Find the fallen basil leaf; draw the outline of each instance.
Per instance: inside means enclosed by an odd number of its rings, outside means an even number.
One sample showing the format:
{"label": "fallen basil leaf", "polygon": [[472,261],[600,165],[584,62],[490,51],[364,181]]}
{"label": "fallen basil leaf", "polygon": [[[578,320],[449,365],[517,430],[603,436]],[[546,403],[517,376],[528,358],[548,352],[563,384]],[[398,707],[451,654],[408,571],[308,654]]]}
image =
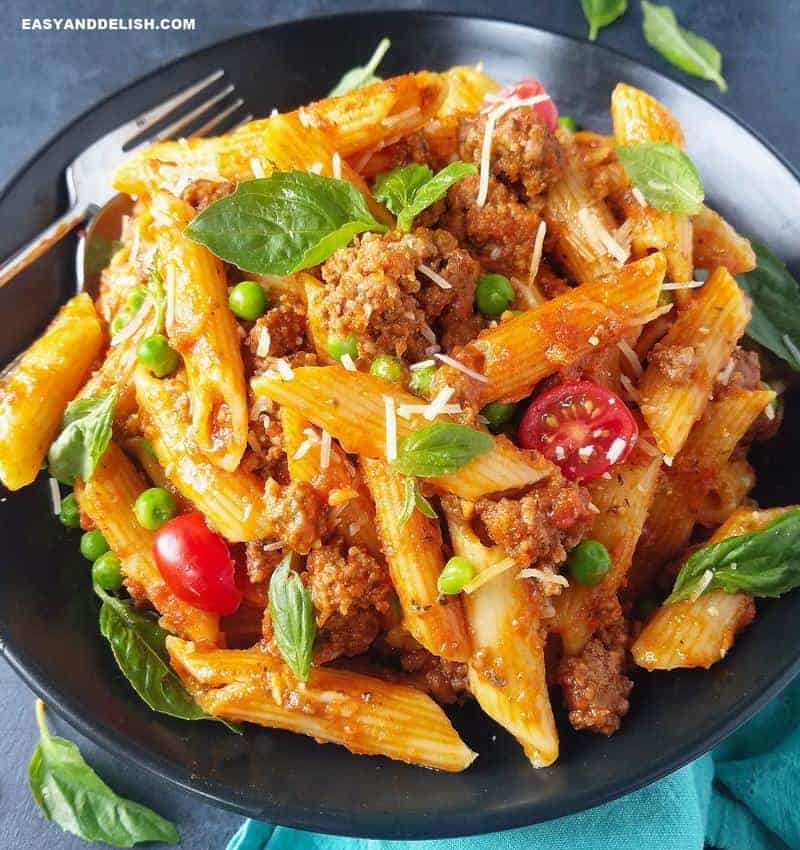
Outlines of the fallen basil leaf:
{"label": "fallen basil leaf", "polygon": [[641,143],[616,148],[618,157],[633,185],[641,191],[649,205],[667,212],[683,215],[692,215],[698,213],[704,199],[704,189],[699,175],[690,158],[681,150],[669,143]]}
{"label": "fallen basil leaf", "polygon": [[382,79],[374,73],[391,45],[389,38],[382,38],[369,61],[365,66],[357,66],[345,73],[337,84],[329,93],[328,97],[335,97],[380,81]]}
{"label": "fallen basil leaf", "polygon": [[599,29],[608,26],[627,11],[627,0],[582,0],[582,6],[584,14],[590,26],[589,38],[592,42],[596,39]]}
{"label": "fallen basil leaf", "polygon": [[752,315],[746,331],[747,335],[785,361],[796,371],[800,371],[800,285],[787,268],[766,246],[753,242],[752,246],[758,262],[754,270],[737,276],[738,284],[752,299]]}
{"label": "fallen basil leaf", "polygon": [[417,477],[433,477],[451,474],[455,472],[478,456],[491,451],[495,444],[490,435],[458,423],[436,423],[419,430],[403,439],[398,447],[398,456],[391,464],[405,475]]}
{"label": "fallen basil leaf", "polygon": [[181,839],[174,825],[146,807],[117,795],[87,764],[75,744],[63,738],[51,735],[45,720],[43,703],[37,700],[37,716],[41,737],[31,759],[28,770],[28,782],[35,800],[48,820],[53,821],[66,831],[88,841],[101,841],[116,847],[128,848],[140,843],[154,841],[176,844]]}
{"label": "fallen basil leaf", "polygon": [[418,483],[415,478],[410,477],[406,477],[404,483],[404,499],[398,519],[398,526],[402,528],[410,518],[412,513],[415,508],[424,516],[430,519],[438,519],[437,515],[434,509],[429,502],[420,491]]}
{"label": "fallen basil leaf", "polygon": [[48,450],[48,461],[50,474],[64,485],[73,485],[77,477],[89,481],[98,462],[106,450],[111,438],[113,416],[118,394],[117,389],[113,387],[104,393],[73,401],[67,406],[60,433]]}
{"label": "fallen basil leaf", "polygon": [[269,606],[274,636],[281,655],[298,680],[304,683],[309,678],[314,640],[316,635],[316,624],[310,590],[305,587],[299,575],[291,568],[292,554],[283,559],[271,577],[269,588]]}
{"label": "fallen basil leaf", "polygon": [[306,172],[274,172],[270,177],[240,183],[235,192],[213,203],[189,224],[185,234],[192,240],[204,245],[218,257],[250,273],[285,275],[316,265],[328,258],[335,250],[348,244],[356,234],[366,231],[385,232],[387,228],[375,220],[368,208],[364,197],[351,183]]}
{"label": "fallen basil leaf", "polygon": [[183,720],[210,720],[220,722],[237,734],[241,734],[241,730],[224,720],[209,715],[202,711],[171,666],[165,643],[167,634],[160,626],[155,615],[151,612],[137,610],[132,603],[118,598],[95,586],[94,590],[102,601],[99,616],[100,631],[108,641],[115,659],[120,669],[142,700],[154,711]]}
{"label": "fallen basil leaf", "polygon": [[714,590],[722,590],[729,593],[744,592],[755,596],[776,597],[800,586],[800,508],[787,512],[763,528],[753,532],[725,539],[717,543],[703,547],[689,557],[679,572],[672,592],[665,604],[675,603]]}
{"label": "fallen basil leaf", "polygon": [[720,52],[712,43],[679,25],[672,9],[667,6],[658,6],[642,0],[643,22],[643,32],[647,43],[672,64],[687,73],[716,83],[722,92],[727,92],[727,85],[721,73],[722,59]]}

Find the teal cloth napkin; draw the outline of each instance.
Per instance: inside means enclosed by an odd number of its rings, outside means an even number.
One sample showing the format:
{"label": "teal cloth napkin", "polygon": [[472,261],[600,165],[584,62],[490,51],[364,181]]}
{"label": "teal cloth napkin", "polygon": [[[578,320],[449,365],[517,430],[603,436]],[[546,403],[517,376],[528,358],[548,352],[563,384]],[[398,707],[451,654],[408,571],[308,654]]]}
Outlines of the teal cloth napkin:
{"label": "teal cloth napkin", "polygon": [[417,850],[487,850],[501,846],[506,850],[618,850],[648,848],[660,850],[702,850],[705,843],[722,850],[800,850],[800,676],[783,693],[711,753],[655,783],[618,800],[578,814],[526,828],[475,837],[414,842],[359,839],[314,834],[247,820],[228,844],[227,850]]}

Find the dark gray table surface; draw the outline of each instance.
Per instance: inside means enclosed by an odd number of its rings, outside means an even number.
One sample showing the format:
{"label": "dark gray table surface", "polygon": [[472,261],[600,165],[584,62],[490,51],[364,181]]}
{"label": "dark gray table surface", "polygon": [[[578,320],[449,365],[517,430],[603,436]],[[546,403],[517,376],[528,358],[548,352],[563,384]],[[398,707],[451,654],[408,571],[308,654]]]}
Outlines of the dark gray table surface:
{"label": "dark gray table surface", "polygon": [[[433,3],[422,0],[367,0],[361,3],[344,0],[156,0],[145,2],[126,0],[5,0],[0,6],[0,104],[0,187],[53,134],[83,110],[130,81],[175,58],[219,40],[295,17],[361,9],[436,9],[496,15],[583,37],[587,31],[578,0],[468,0]],[[729,91],[724,97],[713,87],[675,72],[647,47],[640,33],[641,17],[636,0],[629,0],[630,10],[623,20],[601,34],[599,41],[641,59],[710,96],[757,129],[794,165],[800,168],[800,135],[797,131],[800,36],[800,1],[792,0],[671,0],[681,22],[713,40],[724,54]],[[26,768],[36,738],[32,695],[4,662],[0,665],[0,850],[38,850],[44,845],[61,850],[71,850],[88,846],[41,819],[26,786]],[[153,806],[178,823],[182,836],[181,847],[202,850],[222,848],[241,820],[235,815],[203,804],[114,759],[52,718],[53,727],[77,742],[88,759],[118,792]],[[130,16],[195,17],[197,26],[193,32],[67,33],[21,31],[20,19],[50,16]]]}

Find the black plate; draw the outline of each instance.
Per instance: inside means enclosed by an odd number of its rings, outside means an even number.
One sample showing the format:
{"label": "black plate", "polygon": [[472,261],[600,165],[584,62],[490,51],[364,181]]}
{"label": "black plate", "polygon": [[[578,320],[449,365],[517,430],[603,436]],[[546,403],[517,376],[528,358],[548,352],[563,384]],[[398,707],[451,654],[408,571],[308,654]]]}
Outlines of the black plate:
{"label": "black plate", "polygon": [[[277,823],[326,832],[378,837],[431,837],[477,833],[530,824],[596,805],[651,782],[709,749],[779,691],[800,666],[800,651],[793,637],[800,617],[800,593],[759,606],[759,616],[726,660],[711,670],[638,676],[631,711],[620,733],[610,739],[568,731],[561,718],[562,755],[555,767],[531,770],[515,742],[472,706],[453,712],[455,724],[481,758],[462,775],[439,774],[377,758],[362,757],[291,734],[254,729],[240,739],[211,724],[174,722],[148,711],[121,677],[97,629],[96,608],[74,535],[65,533],[51,515],[45,480],[37,485],[0,502],[0,632],[6,657],[30,686],[82,732],[115,752],[211,801]],[[790,169],[766,144],[715,106],[657,73],[605,49],[527,27],[474,18],[398,13],[353,15],[286,24],[211,47],[145,78],[83,115],[23,169],[0,200],[0,256],[6,255],[64,208],[63,167],[86,144],[160,98],[216,68],[223,66],[254,113],[290,108],[322,95],[352,62],[368,56],[380,37],[388,34],[394,43],[382,69],[386,74],[483,60],[492,75],[505,82],[532,75],[543,79],[562,110],[589,127],[609,129],[609,94],[619,79],[640,86],[666,102],[680,117],[712,201],[744,232],[758,236],[792,264],[800,243],[800,186]],[[66,242],[20,279],[0,290],[0,364],[29,343],[71,291],[74,243]],[[790,413],[784,445],[772,444],[765,458],[765,477],[760,487],[766,505],[798,501],[800,491],[791,479],[799,457],[788,441],[795,419]]]}

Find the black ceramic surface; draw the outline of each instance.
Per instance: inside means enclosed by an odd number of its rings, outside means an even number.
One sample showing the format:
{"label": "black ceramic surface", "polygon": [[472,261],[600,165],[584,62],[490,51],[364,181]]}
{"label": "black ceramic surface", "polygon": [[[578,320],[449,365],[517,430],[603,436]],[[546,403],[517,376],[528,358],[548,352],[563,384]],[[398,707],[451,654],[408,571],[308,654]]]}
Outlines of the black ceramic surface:
{"label": "black ceramic surface", "polygon": [[[556,766],[532,771],[515,742],[471,705],[453,712],[454,723],[481,757],[465,775],[439,774],[377,758],[364,758],[287,733],[253,729],[240,739],[211,724],[180,723],[149,712],[122,678],[97,630],[96,611],[75,537],[64,532],[51,515],[45,480],[13,496],[0,492],[0,640],[7,659],[39,694],[83,732],[118,754],[212,801],[273,822],[327,832],[380,837],[427,837],[476,833],[529,824],[586,808],[640,787],[706,751],[778,691],[800,666],[800,653],[792,639],[800,612],[800,593],[759,606],[759,616],[724,662],[706,671],[638,676],[630,713],[619,734],[610,739],[572,733],[561,720],[562,754]],[[128,88],[77,120],[20,173],[0,200],[0,257],[64,209],[63,167],[87,143],[161,97],[217,67],[224,67],[251,109],[262,115],[319,97],[357,57],[367,57],[381,35],[391,36],[393,45],[382,69],[386,74],[483,60],[491,74],[503,82],[534,75],[544,80],[562,110],[590,128],[609,129],[608,97],[618,79],[643,87],[667,103],[682,120],[711,201],[742,230],[765,241],[798,271],[800,186],[788,167],[761,141],[707,101],[646,68],[598,47],[522,26],[477,19],[400,13],[350,16],[300,22],[248,35],[193,55]],[[68,240],[21,278],[0,291],[0,364],[7,361],[31,340],[71,292],[74,243]],[[798,422],[791,405],[783,439],[761,452],[759,495],[765,505],[800,501],[800,488],[791,480],[798,461],[788,437]]]}

